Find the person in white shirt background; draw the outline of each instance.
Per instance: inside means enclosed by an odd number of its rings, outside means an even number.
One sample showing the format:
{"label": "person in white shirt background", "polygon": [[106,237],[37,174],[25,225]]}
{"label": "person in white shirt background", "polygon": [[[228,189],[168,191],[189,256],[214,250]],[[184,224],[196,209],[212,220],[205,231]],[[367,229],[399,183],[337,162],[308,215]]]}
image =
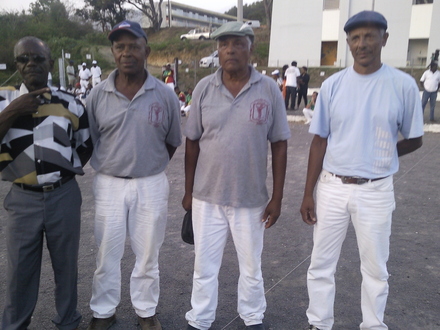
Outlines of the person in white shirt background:
{"label": "person in white shirt background", "polygon": [[82,62],[82,67],[79,72],[78,75],[80,79],[81,89],[82,93],[85,93],[87,89],[89,83],[89,79],[90,79],[92,75],[90,71],[87,67],[85,61],[83,64]]}
{"label": "person in white shirt background", "polygon": [[423,113],[429,99],[430,101],[430,122],[435,122],[434,113],[436,102],[438,90],[440,86],[440,71],[438,71],[438,63],[434,60],[430,65],[428,70],[424,72],[420,80],[420,84],[424,89],[422,97],[422,105]]}
{"label": "person in white shirt background", "polygon": [[90,70],[92,77],[92,87],[96,86],[97,84],[101,82],[101,68],[97,65],[97,61],[95,60],[92,61],[92,66]]}

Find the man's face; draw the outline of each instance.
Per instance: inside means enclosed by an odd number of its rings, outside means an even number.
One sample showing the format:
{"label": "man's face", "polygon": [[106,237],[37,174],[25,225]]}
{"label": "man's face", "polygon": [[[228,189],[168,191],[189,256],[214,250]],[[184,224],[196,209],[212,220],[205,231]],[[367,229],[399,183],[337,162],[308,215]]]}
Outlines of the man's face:
{"label": "man's face", "polygon": [[438,67],[438,65],[436,64],[432,64],[431,67],[431,71],[435,73],[437,71]]}
{"label": "man's face", "polygon": [[47,86],[48,74],[51,70],[54,62],[50,59],[50,55],[44,44],[43,44],[37,40],[26,40],[17,45],[16,49],[15,58],[16,67],[23,79],[24,83],[30,92]]}
{"label": "man's face", "polygon": [[225,72],[233,72],[240,71],[247,68],[253,48],[253,45],[250,45],[250,41],[247,37],[235,36],[226,36],[220,38],[218,42],[218,48],[219,62]]}
{"label": "man's face", "polygon": [[355,68],[361,68],[367,71],[372,70],[374,71],[381,67],[381,53],[382,47],[386,45],[388,33],[374,26],[365,26],[354,29],[347,34],[347,41],[355,63]]}
{"label": "man's face", "polygon": [[123,74],[136,75],[142,72],[143,73],[145,63],[150,53],[150,47],[146,45],[146,40],[143,38],[138,38],[130,33],[125,32],[121,32],[115,38],[111,49],[119,72]]}

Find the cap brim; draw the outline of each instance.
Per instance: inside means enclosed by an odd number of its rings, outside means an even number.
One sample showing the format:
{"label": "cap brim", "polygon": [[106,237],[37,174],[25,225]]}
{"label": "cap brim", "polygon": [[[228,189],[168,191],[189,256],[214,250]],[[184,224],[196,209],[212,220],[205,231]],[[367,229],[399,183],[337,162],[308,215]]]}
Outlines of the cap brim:
{"label": "cap brim", "polygon": [[123,31],[131,34],[138,38],[143,38],[147,41],[147,37],[131,29],[127,28],[119,28],[115,30],[110,32],[109,36],[108,34],[108,39],[111,41],[113,41],[119,33]]}

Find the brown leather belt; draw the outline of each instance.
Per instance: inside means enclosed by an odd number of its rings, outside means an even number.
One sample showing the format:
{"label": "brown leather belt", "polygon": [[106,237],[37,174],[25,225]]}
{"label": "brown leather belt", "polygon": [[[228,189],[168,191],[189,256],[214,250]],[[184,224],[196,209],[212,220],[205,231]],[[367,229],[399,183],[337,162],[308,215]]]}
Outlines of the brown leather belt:
{"label": "brown leather belt", "polygon": [[56,182],[51,184],[37,185],[29,185],[21,183],[13,183],[17,186],[23,189],[24,190],[28,190],[36,192],[49,192],[54,190],[60,187],[64,184],[65,184],[69,181],[75,177],[73,176],[66,176],[68,177],[64,177]]}
{"label": "brown leather belt", "polygon": [[385,177],[378,178],[372,179],[364,178],[356,176],[343,176],[331,173],[334,175],[334,176],[341,179],[342,183],[347,184],[358,184],[358,185],[376,181],[381,180],[387,178]]}

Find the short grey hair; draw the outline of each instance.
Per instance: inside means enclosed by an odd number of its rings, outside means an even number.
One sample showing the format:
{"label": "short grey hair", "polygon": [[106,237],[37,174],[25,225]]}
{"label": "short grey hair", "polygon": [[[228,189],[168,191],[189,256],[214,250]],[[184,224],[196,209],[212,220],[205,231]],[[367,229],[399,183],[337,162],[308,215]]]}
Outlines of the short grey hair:
{"label": "short grey hair", "polygon": [[18,48],[20,44],[27,42],[32,42],[40,44],[42,46],[49,58],[50,60],[51,58],[51,52],[49,47],[47,44],[47,43],[36,37],[31,36],[27,36],[22,38],[15,44],[14,49],[14,57],[18,56]]}

